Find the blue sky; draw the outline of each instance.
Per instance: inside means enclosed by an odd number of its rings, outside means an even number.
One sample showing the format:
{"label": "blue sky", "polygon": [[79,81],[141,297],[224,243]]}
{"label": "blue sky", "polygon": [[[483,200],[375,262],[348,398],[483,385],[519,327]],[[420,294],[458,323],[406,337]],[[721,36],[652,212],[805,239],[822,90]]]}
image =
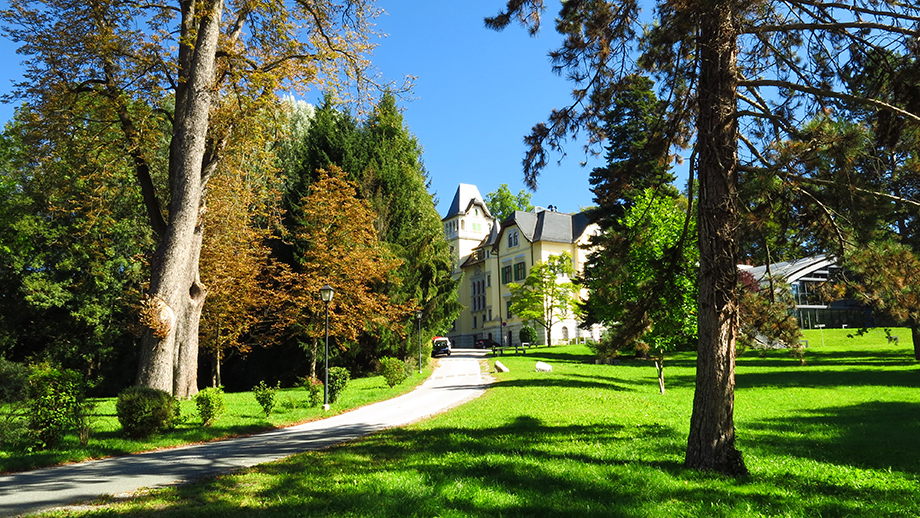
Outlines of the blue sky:
{"label": "blue sky", "polygon": [[[548,11],[541,34],[534,39],[522,28],[513,26],[500,33],[483,28],[483,18],[497,13],[505,0],[468,0],[464,2],[436,2],[428,0],[379,0],[378,4],[388,13],[377,20],[378,29],[389,36],[380,40],[372,60],[386,79],[398,80],[406,75],[417,76],[411,100],[401,101],[406,123],[424,149],[424,158],[442,217],[448,207],[459,183],[475,184],[484,196],[505,182],[515,194],[523,188],[521,160],[524,152],[523,137],[536,122],[544,121],[552,108],[563,106],[569,99],[570,84],[551,72],[547,53],[559,41],[553,30],[552,17],[557,8],[554,2],[548,2]],[[593,203],[588,180],[591,168],[602,163],[599,159],[590,160],[587,168],[578,165],[585,159],[581,143],[571,141],[567,147],[569,156],[557,167],[555,155],[539,179],[539,187],[531,199],[535,205],[555,205],[562,212],[574,212]],[[12,82],[21,80],[19,64],[22,58],[14,53],[16,45],[0,37],[0,93],[7,93]],[[0,104],[0,121],[11,119],[14,106]]]}

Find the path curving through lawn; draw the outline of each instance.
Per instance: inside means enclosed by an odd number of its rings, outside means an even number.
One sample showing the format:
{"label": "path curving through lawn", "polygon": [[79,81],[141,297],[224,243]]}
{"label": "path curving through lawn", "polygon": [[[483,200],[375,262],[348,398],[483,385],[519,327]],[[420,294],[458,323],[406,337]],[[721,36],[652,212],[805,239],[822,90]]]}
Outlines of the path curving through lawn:
{"label": "path curving through lawn", "polygon": [[471,350],[454,350],[452,357],[442,358],[431,377],[417,389],[405,395],[321,420],[251,436],[37,470],[0,476],[0,516],[13,516],[67,505],[108,495],[131,494],[139,489],[172,485],[280,459],[301,452],[321,449],[386,429],[405,425],[444,411],[477,397],[485,391],[486,381],[480,369],[480,360],[484,353]]}

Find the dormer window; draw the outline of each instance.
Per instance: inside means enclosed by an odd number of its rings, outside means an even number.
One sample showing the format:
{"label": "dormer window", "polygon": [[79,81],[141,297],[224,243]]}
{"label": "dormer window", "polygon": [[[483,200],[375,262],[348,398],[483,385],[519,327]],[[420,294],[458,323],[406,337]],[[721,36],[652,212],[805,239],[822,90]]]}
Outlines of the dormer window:
{"label": "dormer window", "polygon": [[518,231],[508,232],[507,245],[509,248],[517,246],[519,245]]}

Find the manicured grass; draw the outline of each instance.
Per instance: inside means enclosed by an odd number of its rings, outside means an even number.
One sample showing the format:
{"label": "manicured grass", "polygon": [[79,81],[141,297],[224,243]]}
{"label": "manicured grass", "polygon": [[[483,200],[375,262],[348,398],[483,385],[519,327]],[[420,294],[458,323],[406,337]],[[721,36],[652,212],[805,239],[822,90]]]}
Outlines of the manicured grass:
{"label": "manicured grass", "polygon": [[124,437],[115,412],[116,398],[96,399],[92,420],[92,433],[88,444],[82,447],[76,435],[67,436],[60,447],[54,450],[29,452],[0,450],[0,473],[24,470],[90,459],[121,455],[248,434],[324,418],[410,392],[430,374],[434,364],[430,364],[422,374],[415,373],[397,387],[390,388],[381,376],[353,379],[327,413],[321,407],[309,407],[309,395],[305,388],[282,389],[276,395],[276,405],[270,417],[266,419],[263,411],[251,392],[231,393],[225,394],[226,411],[211,427],[202,427],[194,399],[181,402],[183,421],[174,431],[141,440],[135,440]]}
{"label": "manicured grass", "polygon": [[[315,516],[356,517],[452,516],[675,517],[723,516],[728,517],[899,517],[920,516],[920,371],[909,345],[889,346],[881,332],[853,339],[827,330],[824,343],[811,331],[804,367],[782,351],[748,352],[738,360],[735,411],[738,443],[752,475],[740,480],[684,469],[682,463],[692,402],[695,364],[693,353],[674,354],[666,363],[667,393],[661,396],[654,367],[647,361],[624,361],[620,366],[595,365],[583,346],[552,347],[500,359],[512,372],[495,374],[496,382],[484,396],[449,412],[412,426],[379,433],[361,441],[177,488],[169,488],[94,511],[91,515],[170,516]],[[552,364],[553,373],[534,373],[536,359]]]}

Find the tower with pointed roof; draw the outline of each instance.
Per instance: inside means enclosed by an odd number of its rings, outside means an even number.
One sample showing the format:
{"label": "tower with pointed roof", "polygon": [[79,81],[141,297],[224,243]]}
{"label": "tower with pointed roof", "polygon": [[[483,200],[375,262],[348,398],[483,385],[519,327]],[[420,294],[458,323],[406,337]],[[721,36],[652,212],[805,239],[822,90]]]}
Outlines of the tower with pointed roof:
{"label": "tower with pointed roof", "polygon": [[[477,187],[469,184],[460,184],[447,213],[443,219],[445,233],[453,251],[455,277],[462,277],[458,297],[463,308],[453,328],[447,334],[458,347],[471,347],[478,339],[490,339],[504,345],[520,344],[519,331],[525,323],[510,312],[508,282],[521,282],[536,262],[543,261],[550,256],[568,252],[573,259],[575,270],[580,271],[586,258],[588,238],[598,227],[590,224],[585,214],[566,214],[538,207],[531,212],[517,211],[505,221],[500,222],[492,216]],[[556,343],[573,339],[599,338],[600,331],[596,329],[587,331],[580,329],[573,316],[554,325],[549,337],[541,329],[537,330],[542,343]]]}

